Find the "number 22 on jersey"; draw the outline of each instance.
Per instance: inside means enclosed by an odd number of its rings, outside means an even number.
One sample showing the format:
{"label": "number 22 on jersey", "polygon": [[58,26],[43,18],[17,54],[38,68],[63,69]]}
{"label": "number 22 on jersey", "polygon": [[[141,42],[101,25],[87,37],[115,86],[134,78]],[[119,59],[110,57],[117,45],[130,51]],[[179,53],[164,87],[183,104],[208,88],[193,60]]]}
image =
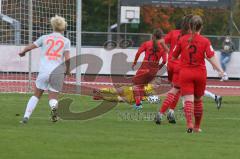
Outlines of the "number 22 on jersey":
{"label": "number 22 on jersey", "polygon": [[46,42],[48,46],[48,48],[45,55],[46,55],[49,60],[57,60],[57,58],[61,57],[60,51],[61,52],[64,46],[64,44],[63,40],[59,39],[55,39],[57,40],[50,38],[46,40]]}

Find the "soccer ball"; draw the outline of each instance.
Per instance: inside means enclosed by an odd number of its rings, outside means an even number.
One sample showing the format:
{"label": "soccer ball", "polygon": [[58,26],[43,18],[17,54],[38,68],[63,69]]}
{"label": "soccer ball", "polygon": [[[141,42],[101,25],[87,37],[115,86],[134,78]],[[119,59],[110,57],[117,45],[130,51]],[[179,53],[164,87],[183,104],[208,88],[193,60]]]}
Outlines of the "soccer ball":
{"label": "soccer ball", "polygon": [[147,101],[152,104],[156,104],[160,103],[161,100],[160,100],[159,96],[153,95],[147,97]]}

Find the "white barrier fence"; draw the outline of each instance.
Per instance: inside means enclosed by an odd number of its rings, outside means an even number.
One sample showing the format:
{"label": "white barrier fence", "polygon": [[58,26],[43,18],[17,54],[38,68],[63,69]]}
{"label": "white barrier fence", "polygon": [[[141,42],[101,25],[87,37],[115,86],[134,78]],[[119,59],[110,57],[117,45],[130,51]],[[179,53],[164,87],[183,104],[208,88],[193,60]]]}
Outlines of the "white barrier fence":
{"label": "white barrier fence", "polygon": [[[0,45],[0,50],[1,54],[0,59],[0,72],[28,72],[29,68],[29,65],[28,56],[20,58],[17,53],[24,47],[22,46],[4,45]],[[127,58],[127,62],[133,62],[137,49],[116,49],[109,51],[108,51],[103,48],[82,48],[81,52],[83,55],[90,54],[88,55],[93,55],[100,58],[103,62],[102,66],[100,70],[99,74],[103,74],[107,75],[112,74],[124,74],[122,73],[121,72],[121,67],[125,67],[124,64],[118,63],[119,67],[118,65],[120,71],[116,72],[111,72],[111,68],[112,60],[113,55],[120,54],[120,53],[125,54]],[[231,57],[231,60],[227,68],[227,72],[229,76],[229,77],[236,78],[240,78],[240,52],[234,52]],[[31,68],[32,72],[38,72],[38,69],[40,57],[40,49],[35,49],[32,53],[32,59],[31,64],[32,62]],[[217,73],[212,69],[211,65],[207,62],[206,61],[207,65],[208,77],[217,77]],[[82,73],[86,73],[86,70],[88,66],[89,65],[85,64],[81,66]],[[72,48],[71,52],[71,56],[75,56],[76,54],[76,48]],[[133,75],[136,71],[130,71],[126,74],[130,75]],[[220,60],[220,55],[218,51],[216,51],[217,54]],[[143,59],[143,55],[142,54],[139,60],[141,61]],[[87,73],[91,74],[94,72],[88,72]],[[89,59],[84,59],[87,60]]]}

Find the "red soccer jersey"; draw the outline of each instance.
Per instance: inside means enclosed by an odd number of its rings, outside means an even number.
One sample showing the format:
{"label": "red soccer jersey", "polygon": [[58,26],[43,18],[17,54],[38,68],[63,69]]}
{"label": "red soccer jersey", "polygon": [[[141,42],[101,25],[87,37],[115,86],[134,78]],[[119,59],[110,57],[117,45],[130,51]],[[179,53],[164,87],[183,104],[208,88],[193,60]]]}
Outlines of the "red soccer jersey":
{"label": "red soccer jersey", "polygon": [[178,58],[178,57],[181,53],[180,61],[181,69],[182,67],[186,68],[193,67],[197,67],[201,68],[206,69],[205,62],[205,57],[210,58],[214,56],[214,51],[209,40],[203,36],[198,34],[194,34],[193,40],[190,43],[189,39],[191,38],[192,34],[188,34],[181,37],[176,46],[176,47],[173,52],[173,57]]}
{"label": "red soccer jersey", "polygon": [[148,41],[147,41],[142,44],[138,50],[138,51],[135,57],[134,63],[135,65],[141,53],[145,52],[145,56],[143,62],[146,63],[150,62],[159,63],[159,62],[162,57],[162,64],[165,64],[166,62],[166,53],[163,47],[160,42],[157,42],[158,46],[158,48],[156,52],[154,54],[153,49],[153,41],[152,40]]}
{"label": "red soccer jersey", "polygon": [[170,48],[168,57],[168,61],[171,61],[172,60],[172,56],[173,50],[177,44],[177,43],[181,36],[181,30],[173,30],[171,31],[164,37],[165,43],[170,45]]}

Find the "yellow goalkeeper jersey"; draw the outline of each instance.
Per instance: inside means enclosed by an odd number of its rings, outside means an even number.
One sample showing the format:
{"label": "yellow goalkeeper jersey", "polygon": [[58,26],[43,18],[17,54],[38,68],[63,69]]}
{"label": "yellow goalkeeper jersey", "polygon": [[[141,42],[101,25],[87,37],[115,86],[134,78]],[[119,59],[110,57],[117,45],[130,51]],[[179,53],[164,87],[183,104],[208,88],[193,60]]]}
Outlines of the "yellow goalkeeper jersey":
{"label": "yellow goalkeeper jersey", "polygon": [[[122,93],[121,94],[114,88],[102,88],[100,92],[104,94],[103,98],[106,100],[113,101],[118,101],[118,98],[115,97],[119,96],[124,100],[129,103],[134,103],[135,101],[133,91],[133,87],[131,86],[122,86],[121,89],[122,89]],[[145,95],[148,95],[153,93],[153,85],[151,84],[149,84],[144,87]],[[143,100],[147,99],[146,98],[145,96]]]}
{"label": "yellow goalkeeper jersey", "polygon": [[[130,103],[134,103],[135,101],[133,91],[133,87],[131,86],[124,86],[123,88],[123,92],[122,96],[126,101]],[[153,88],[152,84],[149,84],[144,87],[145,95],[148,95],[153,93]],[[145,100],[146,98],[147,97],[142,98]]]}

